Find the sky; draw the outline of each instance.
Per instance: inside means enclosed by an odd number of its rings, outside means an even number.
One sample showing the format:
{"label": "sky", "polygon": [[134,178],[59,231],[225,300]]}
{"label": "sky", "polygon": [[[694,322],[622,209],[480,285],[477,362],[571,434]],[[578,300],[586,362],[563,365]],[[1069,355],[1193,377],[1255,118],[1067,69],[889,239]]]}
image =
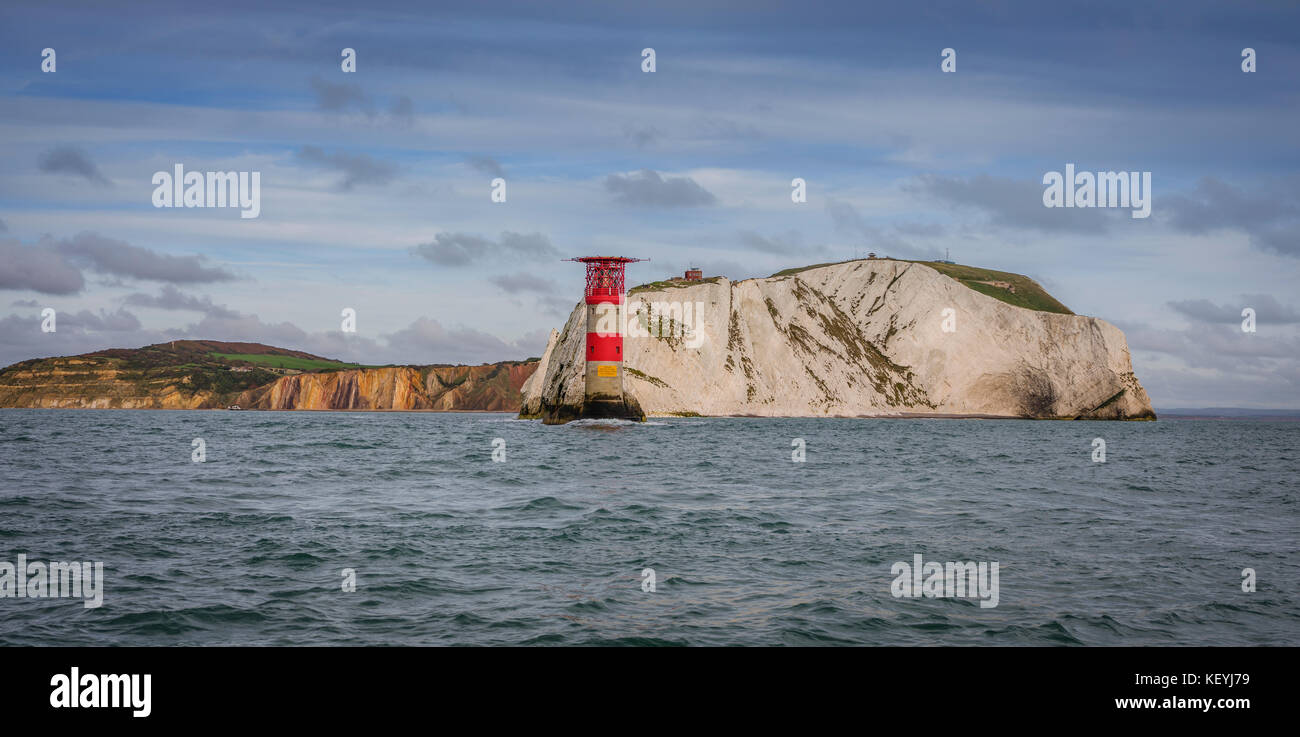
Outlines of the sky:
{"label": "sky", "polygon": [[[629,285],[661,279],[692,266],[736,280],[875,252],[900,258],[940,259],[1029,275],[1077,313],[1104,318],[1126,332],[1136,373],[1157,407],[1300,407],[1300,5],[1282,2],[1058,3],[1024,2],[614,2],[324,2],[307,3],[9,3],[0,8],[0,363],[189,338],[259,342],[362,363],[475,363],[536,357],[582,295],[582,267],[562,259],[596,254],[649,258],[628,268]],[[1151,217],[1134,219],[1127,208],[1045,208],[1043,176],[1069,164],[1079,171],[1151,172]],[[246,219],[237,208],[154,207],[154,174],[184,170],[259,172],[260,214]],[[792,202],[792,179],[806,180],[807,202]],[[41,331],[43,309],[56,309],[56,332]],[[356,332],[341,331],[344,308],[356,310]],[[344,48],[355,49],[355,73],[342,70]],[[1245,308],[1255,310],[1255,332],[1241,329]],[[505,179],[505,202],[491,199],[496,178]],[[1254,49],[1255,72],[1242,71],[1245,48]],[[46,48],[54,49],[54,72],[42,71]],[[655,70],[642,71],[646,48],[654,50]],[[956,71],[941,70],[946,48]]]}

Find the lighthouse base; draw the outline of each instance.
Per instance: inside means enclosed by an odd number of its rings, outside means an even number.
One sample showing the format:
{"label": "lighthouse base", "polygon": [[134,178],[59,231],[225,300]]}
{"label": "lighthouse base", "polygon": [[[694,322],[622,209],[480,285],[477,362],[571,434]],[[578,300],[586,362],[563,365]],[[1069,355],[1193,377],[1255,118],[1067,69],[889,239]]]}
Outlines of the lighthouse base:
{"label": "lighthouse base", "polygon": [[581,404],[560,404],[554,405],[543,403],[540,413],[544,424],[549,425],[563,424],[580,419],[613,419],[644,422],[646,418],[644,413],[635,397],[625,393],[622,398],[585,399]]}

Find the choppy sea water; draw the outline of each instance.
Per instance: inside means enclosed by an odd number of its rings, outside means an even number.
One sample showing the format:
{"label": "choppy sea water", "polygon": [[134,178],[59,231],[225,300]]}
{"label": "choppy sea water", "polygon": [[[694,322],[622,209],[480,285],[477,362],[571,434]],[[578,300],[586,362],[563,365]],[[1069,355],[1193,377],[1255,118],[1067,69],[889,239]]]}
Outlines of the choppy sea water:
{"label": "choppy sea water", "polygon": [[[659,419],[643,425],[586,422],[553,428],[501,414],[0,410],[0,560],[104,561],[104,605],[90,610],[71,599],[0,598],[0,645],[595,645],[599,644],[912,645],[1300,645],[1298,461],[1300,422],[1164,420],[1153,423],[824,419]],[[894,597],[891,567],[920,553],[926,561],[980,561],[1000,564],[998,606],[985,609],[974,599]],[[1257,591],[1242,591],[1244,568],[1256,570]],[[1106,463],[1091,460],[1096,437],[1106,441]],[[193,463],[193,438],[203,438],[207,461]],[[806,462],[791,461],[794,438],[804,439]],[[342,591],[345,568],[356,570],[356,592]],[[655,570],[655,591],[642,591],[644,568]],[[492,461],[496,438],[504,440],[505,462]]]}

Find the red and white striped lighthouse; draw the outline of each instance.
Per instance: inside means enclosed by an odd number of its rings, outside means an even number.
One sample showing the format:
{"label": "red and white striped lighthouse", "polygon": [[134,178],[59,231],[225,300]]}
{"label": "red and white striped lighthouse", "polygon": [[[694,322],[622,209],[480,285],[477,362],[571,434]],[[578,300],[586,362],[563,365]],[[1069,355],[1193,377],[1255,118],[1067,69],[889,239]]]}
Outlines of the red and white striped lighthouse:
{"label": "red and white striped lighthouse", "polygon": [[625,396],[623,388],[623,364],[624,274],[625,264],[647,260],[622,257],[584,257],[567,260],[586,264],[586,335],[585,356],[586,364],[584,405],[578,416],[643,420],[644,416],[635,400]]}

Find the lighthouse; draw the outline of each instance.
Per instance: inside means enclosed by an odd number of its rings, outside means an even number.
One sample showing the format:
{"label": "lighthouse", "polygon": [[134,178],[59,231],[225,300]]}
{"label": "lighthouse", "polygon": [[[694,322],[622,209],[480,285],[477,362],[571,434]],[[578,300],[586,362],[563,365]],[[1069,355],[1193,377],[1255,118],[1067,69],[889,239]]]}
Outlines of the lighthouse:
{"label": "lighthouse", "polygon": [[[636,399],[625,394],[623,384],[623,324],[625,293],[624,274],[625,264],[647,260],[634,258],[597,256],[569,259],[586,265],[585,308],[586,315],[585,368],[585,389],[583,406],[577,410],[577,418],[613,418],[641,421],[645,418]],[[564,422],[573,417],[554,417],[555,422]]]}

